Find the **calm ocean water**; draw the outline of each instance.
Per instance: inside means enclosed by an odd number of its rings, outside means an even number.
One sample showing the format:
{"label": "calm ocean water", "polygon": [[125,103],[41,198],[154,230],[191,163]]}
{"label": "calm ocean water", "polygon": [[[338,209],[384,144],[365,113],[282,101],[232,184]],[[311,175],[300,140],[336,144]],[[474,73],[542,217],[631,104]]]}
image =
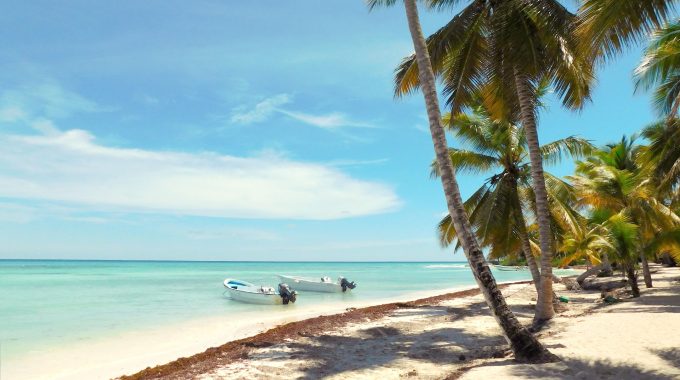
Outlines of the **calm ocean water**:
{"label": "calm ocean water", "polygon": [[[235,316],[255,311],[276,312],[283,306],[262,306],[237,303],[224,297],[222,282],[225,277],[233,277],[260,284],[277,284],[276,273],[314,277],[329,276],[335,279],[341,274],[359,285],[351,294],[325,294],[305,293],[300,295],[296,305],[334,303],[346,296],[354,300],[376,300],[394,297],[411,292],[442,289],[475,284],[470,271],[463,263],[340,263],[314,262],[292,263],[270,262],[173,262],[151,261],[64,261],[0,260],[0,346],[2,357],[6,359],[31,353],[45,347],[90,341],[121,333],[228,313]],[[530,274],[525,271],[512,272],[496,272],[498,281],[530,279]]]}

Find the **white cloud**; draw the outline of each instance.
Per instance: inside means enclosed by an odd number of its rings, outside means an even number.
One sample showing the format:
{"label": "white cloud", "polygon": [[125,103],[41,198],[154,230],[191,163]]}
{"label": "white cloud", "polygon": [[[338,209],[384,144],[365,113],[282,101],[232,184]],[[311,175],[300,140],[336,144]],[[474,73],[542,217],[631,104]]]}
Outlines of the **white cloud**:
{"label": "white cloud", "polygon": [[256,104],[254,108],[250,110],[246,110],[244,107],[240,107],[234,110],[231,117],[231,122],[241,124],[249,124],[266,121],[276,111],[278,107],[288,103],[291,101],[291,97],[287,94],[280,94],[266,99]]}
{"label": "white cloud", "polygon": [[344,127],[363,128],[376,128],[372,124],[353,120],[343,113],[333,112],[328,114],[318,115],[288,110],[280,107],[293,101],[289,94],[280,94],[275,96],[268,98],[256,104],[254,108],[250,109],[245,106],[241,106],[234,109],[230,120],[232,123],[243,124],[250,124],[262,122],[269,120],[275,113],[279,113],[300,122],[320,128],[330,130],[337,130]]}
{"label": "white cloud", "polygon": [[141,94],[134,97],[136,101],[148,106],[155,106],[159,104],[160,104],[160,100],[156,97],[146,94]]}
{"label": "white cloud", "polygon": [[25,120],[27,116],[23,109],[16,105],[7,105],[0,109],[0,122],[4,122],[11,123],[19,121]]}
{"label": "white cloud", "polygon": [[430,134],[430,131],[429,126],[421,124],[417,124],[413,127],[417,130],[425,133]]}
{"label": "white cloud", "polygon": [[277,111],[294,119],[310,125],[324,129],[333,130],[344,127],[367,128],[374,128],[376,127],[368,123],[360,122],[351,120],[345,115],[341,113],[332,113],[324,115],[313,115],[305,113],[282,110]]}
{"label": "white cloud", "polygon": [[4,110],[16,110],[20,110],[22,118],[32,115],[42,115],[50,119],[67,117],[75,113],[82,112],[99,112],[111,110],[66,89],[55,83],[47,82],[39,84],[23,86],[19,88],[4,91],[0,96],[0,104]]}
{"label": "white cloud", "polygon": [[150,212],[233,218],[300,219],[334,219],[388,212],[399,208],[400,200],[390,187],[380,183],[355,179],[333,167],[319,164],[294,161],[280,156],[239,157],[209,153],[196,154],[116,148],[99,145],[91,134],[80,129],[46,135],[21,136],[17,135],[0,135],[0,197],[62,202],[95,211],[117,211]]}
{"label": "white cloud", "polygon": [[60,134],[60,131],[57,129],[52,121],[45,119],[36,119],[29,124],[34,129],[40,132],[45,135],[55,135]]}
{"label": "white cloud", "polygon": [[29,223],[37,218],[37,212],[34,208],[22,205],[9,203],[10,202],[0,202],[0,222],[19,223]]}

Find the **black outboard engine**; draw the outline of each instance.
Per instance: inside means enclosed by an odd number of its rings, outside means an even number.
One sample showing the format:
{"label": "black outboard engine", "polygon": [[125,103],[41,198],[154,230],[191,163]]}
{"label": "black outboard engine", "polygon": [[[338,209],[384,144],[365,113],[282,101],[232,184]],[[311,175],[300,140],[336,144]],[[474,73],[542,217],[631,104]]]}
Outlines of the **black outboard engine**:
{"label": "black outboard engine", "polygon": [[340,283],[343,292],[346,292],[347,289],[354,289],[356,286],[355,281],[349,282],[346,278],[342,277]]}
{"label": "black outboard engine", "polygon": [[296,291],[292,291],[288,285],[284,283],[280,283],[278,286],[278,290],[279,294],[282,299],[284,305],[288,304],[290,302],[295,303],[296,299],[297,293]]}

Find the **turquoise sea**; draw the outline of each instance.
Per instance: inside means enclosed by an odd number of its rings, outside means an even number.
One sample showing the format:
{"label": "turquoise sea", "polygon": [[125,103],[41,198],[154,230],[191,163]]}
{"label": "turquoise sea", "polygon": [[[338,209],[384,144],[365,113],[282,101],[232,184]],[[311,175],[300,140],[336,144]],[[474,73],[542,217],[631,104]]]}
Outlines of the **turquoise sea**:
{"label": "turquoise sea", "polygon": [[[57,345],[86,342],[129,331],[141,330],[215,315],[247,313],[259,310],[275,313],[285,306],[263,306],[244,304],[229,300],[223,293],[223,278],[232,277],[260,284],[277,285],[276,273],[314,277],[329,276],[334,279],[341,275],[357,283],[357,288],[350,294],[326,294],[304,293],[299,295],[295,307],[337,302],[339,297],[367,301],[391,298],[404,294],[427,290],[437,290],[475,284],[469,269],[461,262],[429,263],[404,263],[268,262],[179,262],[157,261],[84,261],[0,260],[0,359],[11,359]],[[530,279],[528,271],[496,272],[498,282]]]}

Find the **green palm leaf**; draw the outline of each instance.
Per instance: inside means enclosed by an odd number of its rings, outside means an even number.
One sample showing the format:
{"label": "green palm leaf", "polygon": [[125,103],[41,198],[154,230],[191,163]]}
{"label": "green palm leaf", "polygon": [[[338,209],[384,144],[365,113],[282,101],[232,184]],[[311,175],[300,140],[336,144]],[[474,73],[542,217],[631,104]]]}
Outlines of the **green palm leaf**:
{"label": "green palm leaf", "polygon": [[600,59],[605,61],[612,58],[621,52],[627,47],[642,40],[651,33],[662,26],[675,8],[676,0],[583,0],[579,12],[581,18],[578,33],[586,53],[593,59]]}

